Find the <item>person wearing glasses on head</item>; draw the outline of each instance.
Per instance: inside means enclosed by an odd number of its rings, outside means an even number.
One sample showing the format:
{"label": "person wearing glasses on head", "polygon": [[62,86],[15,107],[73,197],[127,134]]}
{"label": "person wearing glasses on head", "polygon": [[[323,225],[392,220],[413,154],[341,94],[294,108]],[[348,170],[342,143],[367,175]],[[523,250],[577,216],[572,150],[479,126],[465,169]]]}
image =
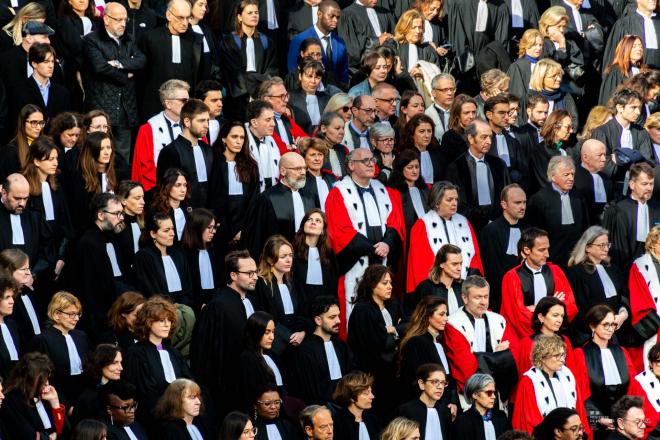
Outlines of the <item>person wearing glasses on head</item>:
{"label": "person wearing glasses on head", "polygon": [[102,420],[105,422],[108,430],[108,439],[113,440],[148,440],[145,430],[140,423],[135,420],[135,415],[138,405],[135,386],[124,380],[120,379],[109,382],[101,389],[100,396],[101,404],[104,408],[104,416]]}
{"label": "person wearing glasses on head", "polygon": [[648,427],[651,423],[644,410],[644,404],[642,398],[635,396],[623,396],[612,406],[611,411],[615,426],[615,431],[608,434],[606,440],[633,440],[649,438],[656,438],[652,435],[648,437]]}
{"label": "person wearing glasses on head", "polygon": [[539,335],[531,351],[532,367],[524,373],[518,385],[514,401],[514,410],[512,418],[512,428],[531,433],[553,409],[561,407],[572,408],[576,410],[585,429],[590,434],[589,426],[582,395],[582,387],[576,385],[576,378],[571,370],[565,366],[566,354],[566,345],[558,335]]}
{"label": "person wearing glasses on head", "polygon": [[634,380],[631,380],[631,385],[628,394],[642,397],[644,401],[644,414],[648,418],[645,429],[645,435],[652,439],[660,437],[660,430],[658,426],[660,418],[660,344],[654,344],[649,351],[647,356],[648,362],[648,367],[635,376]]}
{"label": "person wearing glasses on head", "polygon": [[84,366],[83,362],[90,350],[89,340],[85,332],[75,329],[82,315],[82,307],[78,298],[68,292],[61,291],[54,294],[48,306],[47,316],[53,324],[44,328],[41,334],[34,337],[26,351],[35,351],[46,354],[53,363],[53,384],[59,391],[60,400],[68,406],[72,405],[83,389],[84,385]]}
{"label": "person wearing glasses on head", "polygon": [[19,173],[26,164],[30,145],[34,140],[41,135],[46,124],[43,111],[37,106],[32,104],[28,104],[21,108],[18,114],[16,131],[16,135],[7,145],[0,149],[0,182],[13,173]]}
{"label": "person wearing glasses on head", "polygon": [[559,407],[553,410],[544,418],[542,422],[533,429],[533,438],[537,440],[582,440],[585,436],[585,428],[576,410],[572,408]]}
{"label": "person wearing glasses on head", "polygon": [[499,437],[505,432],[511,429],[511,423],[506,414],[495,406],[497,394],[495,379],[487,374],[475,373],[465,382],[464,393],[467,402],[472,404],[465,412],[460,413],[453,425],[452,434],[453,438],[459,439],[492,440]]}
{"label": "person wearing glasses on head", "polygon": [[597,439],[605,436],[607,431],[616,427],[616,419],[610,418],[609,408],[620,398],[628,393],[635,369],[628,354],[627,350],[611,339],[618,326],[614,311],[604,303],[591,307],[584,317],[584,324],[587,330],[591,331],[591,340],[574,350],[575,363],[573,370],[577,384],[585,401],[585,405],[591,427],[595,434]]}
{"label": "person wearing glasses on head", "polygon": [[187,259],[191,274],[193,286],[193,296],[194,310],[198,311],[210,301],[221,276],[221,269],[218,265],[217,254],[213,246],[216,232],[220,227],[212,212],[203,208],[198,208],[191,211],[185,227],[181,244]]}
{"label": "person wearing glasses on head", "polygon": [[420,429],[420,440],[444,439],[449,438],[451,419],[451,414],[447,406],[440,404],[441,398],[448,383],[444,369],[442,365],[433,363],[423,364],[417,368],[417,386],[421,392],[418,398],[399,406],[397,416],[405,417],[418,422]]}

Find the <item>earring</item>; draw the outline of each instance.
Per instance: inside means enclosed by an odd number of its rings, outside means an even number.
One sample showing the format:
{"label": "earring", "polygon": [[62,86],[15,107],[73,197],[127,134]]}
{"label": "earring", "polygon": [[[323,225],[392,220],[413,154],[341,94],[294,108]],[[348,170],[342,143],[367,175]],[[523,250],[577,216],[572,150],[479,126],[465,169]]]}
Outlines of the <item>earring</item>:
{"label": "earring", "polygon": [[114,425],[114,422],[112,414],[110,414],[111,424],[112,425]]}
{"label": "earring", "polygon": [[254,414],[254,418],[253,418],[256,423],[257,417],[257,410],[255,407]]}
{"label": "earring", "polygon": [[591,337],[593,338],[595,335],[595,331],[593,328],[592,331]]}

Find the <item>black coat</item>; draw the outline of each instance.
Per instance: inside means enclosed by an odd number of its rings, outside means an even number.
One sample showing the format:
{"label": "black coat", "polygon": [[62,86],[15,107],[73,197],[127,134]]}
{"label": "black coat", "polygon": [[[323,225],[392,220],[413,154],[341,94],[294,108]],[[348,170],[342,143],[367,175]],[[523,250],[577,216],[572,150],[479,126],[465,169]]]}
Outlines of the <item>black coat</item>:
{"label": "black coat", "polygon": [[[606,203],[596,203],[595,200],[593,179],[590,172],[578,164],[575,171],[573,194],[577,197],[583,200],[586,206],[590,225],[596,225],[601,224],[603,212]],[[612,181],[605,173],[601,172],[599,174],[603,182],[607,201],[612,200]]]}
{"label": "black coat", "polygon": [[[46,401],[42,400],[45,409],[50,421],[52,428],[45,429],[36,408],[32,402],[28,403],[17,389],[7,393],[3,402],[1,413],[3,421],[3,438],[12,439],[31,439],[47,440],[50,434],[55,432],[55,425],[50,404]],[[65,417],[65,434],[68,427],[68,424]]]}
{"label": "black coat", "polygon": [[[312,124],[307,108],[306,99],[306,93],[299,89],[299,90],[290,91],[289,104],[293,110],[294,117],[296,124],[300,126],[306,133],[312,133],[317,126]],[[326,106],[331,97],[328,92],[322,91],[317,91],[316,96],[318,101],[319,115],[323,115]]]}
{"label": "black coat", "polygon": [[323,283],[320,285],[307,284],[308,260],[298,257],[294,257],[292,270],[294,290],[298,292],[302,292],[302,307],[303,313],[308,314],[310,306],[316,297],[323,296],[330,296],[337,297],[338,280],[336,259],[333,252],[329,252],[329,264],[325,264],[321,263],[321,270]]}
{"label": "black coat", "polygon": [[48,104],[44,105],[44,101],[36,81],[32,76],[24,80],[17,83],[15,87],[11,88],[9,92],[11,96],[9,106],[11,115],[16,115],[25,105],[30,104],[36,105],[44,111],[44,120],[47,121],[62,112],[73,110],[71,103],[69,90],[61,84],[51,81],[48,96]]}
{"label": "black coat", "polygon": [[[187,429],[186,422],[182,419],[177,420],[164,420],[157,423],[157,438],[161,440],[192,440]],[[211,438],[204,423],[203,424],[200,417],[193,419],[193,425],[197,427],[203,438]]]}
{"label": "black coat", "polygon": [[48,253],[48,257],[49,261],[65,260],[68,255],[69,244],[73,236],[73,230],[64,192],[59,187],[56,191],[51,188],[51,196],[53,204],[54,220],[45,220],[45,211],[42,195],[34,196],[30,196],[28,203],[28,209],[39,214],[44,220],[51,241]]}
{"label": "black coat", "polygon": [[[332,412],[332,416],[334,424],[334,438],[344,440],[359,440],[359,422],[355,421],[355,416],[346,408],[341,408]],[[369,435],[370,440],[377,440],[380,428],[377,418],[369,411],[364,411],[362,415],[362,422],[366,425]]]}
{"label": "black coat", "polygon": [[134,41],[139,41],[143,33],[151,30],[157,27],[161,18],[150,8],[149,8],[146,2],[142,2],[137,10],[130,8],[127,0],[121,0],[120,3],[126,8],[128,15],[128,20],[125,32],[131,36]]}
{"label": "black coat", "polygon": [[177,269],[181,284],[182,290],[175,292],[168,292],[167,279],[161,253],[154,245],[151,244],[138,251],[135,257],[135,271],[138,282],[139,290],[147,297],[155,295],[164,295],[168,296],[176,303],[181,303],[193,307],[192,288],[192,282],[189,265],[184,252],[179,248],[175,246],[168,248],[167,253],[172,259]]}
{"label": "black coat", "polygon": [[[268,385],[276,385],[276,377],[274,372],[266,362],[264,358],[261,354],[254,351],[244,350],[239,356],[237,360],[239,373],[238,380],[238,385],[241,392],[242,400],[241,405],[244,410],[249,412],[257,399]],[[285,372],[279,359],[275,354],[269,351],[265,351],[264,354],[268,355],[273,361],[282,375],[283,383],[279,388],[280,397],[287,393],[284,384],[285,377],[284,376]]]}
{"label": "black coat", "polygon": [[48,262],[48,251],[51,241],[45,221],[36,213],[29,210],[25,210],[19,215],[25,243],[21,245],[13,244],[13,242],[10,212],[6,209],[4,205],[0,205],[0,250],[11,248],[18,248],[27,254],[29,258],[33,274],[37,274],[47,269],[53,262]]}
{"label": "black coat", "polygon": [[468,150],[468,145],[465,136],[452,129],[447,129],[444,133],[442,137],[440,151],[443,157],[447,163],[451,163]]}
{"label": "black coat", "polygon": [[[414,399],[400,406],[397,411],[397,416],[416,421],[419,425],[420,436],[420,440],[434,440],[432,439],[426,439],[425,435],[427,415],[427,406],[419,399]],[[448,440],[452,439],[450,430],[451,424],[451,415],[447,406],[442,403],[442,401],[438,401],[435,406],[440,422],[443,440]]]}
{"label": "black coat", "polygon": [[[454,439],[465,439],[484,440],[486,439],[484,430],[483,419],[480,413],[472,406],[467,410],[459,414],[452,427],[452,434]],[[497,437],[501,436],[504,432],[511,430],[511,423],[504,412],[498,409],[493,409],[491,415],[491,421],[494,425],[495,431]]]}
{"label": "black coat", "polygon": [[[16,363],[16,360],[11,360],[7,345],[2,337],[0,337],[0,374],[3,377],[8,377],[10,371]],[[22,354],[21,349],[21,342],[19,333],[19,329],[15,321],[10,317],[3,319],[8,329],[19,357]]]}

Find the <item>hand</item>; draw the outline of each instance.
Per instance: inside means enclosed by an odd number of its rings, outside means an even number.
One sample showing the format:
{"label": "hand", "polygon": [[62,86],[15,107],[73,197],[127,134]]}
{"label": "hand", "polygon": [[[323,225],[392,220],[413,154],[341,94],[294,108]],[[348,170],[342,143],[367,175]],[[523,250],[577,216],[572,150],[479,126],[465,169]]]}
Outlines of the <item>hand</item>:
{"label": "hand", "polygon": [[388,334],[395,334],[397,333],[395,327],[393,326],[386,326],[386,330]]}
{"label": "hand", "polygon": [[436,47],[436,52],[440,57],[447,55],[447,54],[449,51],[448,49],[440,47],[438,47],[437,49]]}
{"label": "hand", "polygon": [[42,389],[40,397],[41,399],[46,401],[50,404],[52,408],[59,408],[60,404],[57,392],[53,386],[47,383]]}
{"label": "hand", "polygon": [[423,75],[421,69],[417,66],[416,66],[409,71],[410,76],[414,78],[423,78]]}
{"label": "hand", "polygon": [[378,39],[379,41],[379,45],[383,45],[386,40],[393,38],[392,34],[391,34],[387,32],[383,32]]}
{"label": "hand", "polygon": [[401,61],[399,56],[398,55],[395,57],[394,66],[394,71],[396,75],[400,75],[403,73],[403,69]]}
{"label": "hand", "polygon": [[612,419],[604,417],[603,417],[598,420],[598,422],[599,424],[605,427],[609,430],[613,430],[614,428],[614,424]]}
{"label": "hand", "polygon": [[129,79],[134,77],[134,74],[131,72],[129,72],[127,76]]}
{"label": "hand", "polygon": [[566,295],[564,292],[560,292],[556,291],[553,296],[561,301],[565,301]]}
{"label": "hand", "polygon": [[495,347],[494,351],[497,352],[504,351],[508,349],[509,349],[510,341],[506,340],[501,342]]}
{"label": "hand", "polygon": [[616,156],[613,152],[611,155],[611,160],[615,165],[617,164],[616,160]]}
{"label": "hand", "polygon": [[58,279],[65,264],[66,263],[62,260],[58,260],[56,263],[54,270],[55,276],[55,280],[57,280]]}
{"label": "hand", "polygon": [[386,258],[390,250],[390,249],[389,245],[383,242],[379,242],[374,245],[375,253],[378,256],[382,258]]}
{"label": "hand", "polygon": [[452,417],[452,421],[456,418],[458,407],[457,409],[457,405],[453,404],[449,404],[448,407],[450,411]]}
{"label": "hand", "polygon": [[240,241],[241,237],[241,231],[239,231],[233,238],[231,241],[233,242],[237,242]]}
{"label": "hand", "polygon": [[301,344],[305,336],[305,331],[300,331],[302,332],[297,332],[292,334],[289,341],[291,345],[297,346]]}
{"label": "hand", "polygon": [[534,312],[535,308],[535,305],[528,305],[530,306],[526,306],[526,309],[530,311],[530,312]]}
{"label": "hand", "polygon": [[381,155],[383,163],[384,166],[390,168],[392,167],[394,156],[392,153],[382,153]]}
{"label": "hand", "polygon": [[552,41],[558,43],[559,47],[565,49],[566,45],[566,42],[564,34],[555,27],[551,27],[547,30],[549,31],[549,36]]}
{"label": "hand", "polygon": [[624,310],[622,313],[616,314],[614,318],[616,325],[616,330],[620,329],[623,324],[628,317],[628,313]]}

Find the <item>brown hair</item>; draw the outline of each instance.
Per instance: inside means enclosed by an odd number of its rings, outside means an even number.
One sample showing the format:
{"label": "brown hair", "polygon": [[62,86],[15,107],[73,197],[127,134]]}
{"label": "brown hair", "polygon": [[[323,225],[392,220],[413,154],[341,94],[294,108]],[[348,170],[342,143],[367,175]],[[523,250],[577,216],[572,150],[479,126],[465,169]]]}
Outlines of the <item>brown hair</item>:
{"label": "brown hair", "polygon": [[338,382],[334,393],[333,394],[333,400],[338,404],[344,407],[347,407],[357,399],[358,395],[367,390],[373,385],[374,379],[372,375],[359,371],[353,371],[343,376]]}
{"label": "brown hair", "polygon": [[[401,140],[399,144],[400,149],[411,149],[417,151],[419,150],[415,147],[414,138],[415,131],[420,125],[425,123],[430,125],[432,132],[435,130],[435,125],[432,119],[427,115],[423,113],[414,116],[407,122],[403,128],[401,135]],[[427,148],[431,150],[438,147],[437,141],[433,135],[431,141]]]}
{"label": "brown hair", "polygon": [[422,298],[413,311],[408,327],[400,342],[399,353],[402,353],[407,343],[414,337],[423,335],[428,332],[429,322],[430,318],[441,305],[447,307],[447,301],[439,296],[429,295]]}
{"label": "brown hair", "polygon": [[171,334],[176,327],[177,317],[177,311],[175,305],[168,298],[161,296],[154,296],[145,301],[136,318],[134,332],[135,336],[140,340],[148,340],[153,323],[162,319],[169,319],[171,323]]}
{"label": "brown hair", "polygon": [[178,420],[184,418],[183,401],[187,394],[198,397],[202,401],[201,389],[197,383],[189,379],[181,378],[170,383],[158,401],[154,410],[154,415],[156,419],[165,420]]}
{"label": "brown hair", "polygon": [[[35,197],[41,195],[42,190],[39,172],[34,162],[36,160],[43,161],[49,158],[53,150],[58,151],[58,161],[62,157],[62,153],[51,138],[45,135],[42,135],[33,141],[29,148],[28,154],[22,172],[29,184],[30,190],[30,196]],[[59,166],[56,174],[47,177],[47,182],[53,190],[57,190],[58,186],[56,175],[59,171]]]}
{"label": "brown hair", "polygon": [[15,141],[17,148],[17,152],[21,167],[24,167],[27,162],[27,158],[29,150],[28,138],[25,130],[25,126],[30,116],[36,113],[40,113],[45,118],[44,112],[37,106],[33,104],[28,104],[20,109],[17,121],[17,126],[16,135],[13,140]]}
{"label": "brown hair", "polygon": [[552,145],[554,142],[554,135],[556,132],[557,125],[559,125],[563,119],[568,118],[572,118],[570,114],[567,110],[559,109],[560,110],[555,110],[551,113],[548,116],[543,127],[541,128],[540,133],[544,140],[543,142],[547,145]]}
{"label": "brown hair", "polygon": [[[614,56],[611,63],[605,67],[604,74],[610,74],[616,65],[621,73],[626,78],[630,78],[630,70],[633,65],[631,61],[630,56],[635,41],[639,40],[643,44],[642,39],[637,35],[625,35],[618,43],[615,50]],[[634,66],[641,69],[645,68],[643,50],[642,53],[642,57],[638,63]]]}
{"label": "brown hair", "polygon": [[608,121],[608,117],[613,117],[613,112],[608,108],[604,106],[599,105],[592,108],[588,115],[588,116],[581,133],[577,135],[577,139],[582,141],[587,140],[592,138],[592,134],[595,129],[603,125]]}
{"label": "brown hair", "polygon": [[22,356],[12,370],[8,382],[6,393],[16,390],[27,405],[34,407],[34,398],[39,398],[42,389],[51,376],[54,370],[53,364],[47,355],[37,352],[31,352]]}
{"label": "brown hair", "polygon": [[[238,17],[240,16],[246,7],[251,5],[259,8],[258,0],[243,0],[236,5],[235,20],[235,31],[237,35],[241,38],[245,36],[243,31],[241,22]],[[259,33],[256,28],[254,32],[253,38],[259,38]]]}
{"label": "brown hair", "polygon": [[460,117],[463,105],[470,103],[470,104],[474,104],[476,109],[477,105],[475,99],[465,94],[460,94],[455,97],[449,112],[449,120],[448,124],[449,128],[457,132],[458,133],[462,134],[464,130],[460,123]]}
{"label": "brown hair", "polygon": [[85,185],[85,191],[92,193],[97,193],[101,192],[101,183],[99,179],[97,165],[102,146],[103,141],[110,140],[112,151],[109,162],[106,168],[105,173],[107,177],[108,190],[113,190],[117,187],[117,182],[114,163],[115,159],[114,143],[109,134],[102,132],[94,132],[87,135],[81,150],[78,162],[78,167]]}
{"label": "brown hair", "polygon": [[171,207],[169,201],[170,197],[170,193],[175,184],[179,176],[183,176],[189,186],[184,200],[182,203],[184,205],[189,203],[191,195],[190,183],[187,175],[182,170],[175,168],[169,168],[164,174],[162,180],[155,188],[155,193],[150,205],[151,209],[157,212],[164,213],[169,213]]}
{"label": "brown hair", "polygon": [[297,145],[300,155],[304,158],[306,153],[311,149],[317,150],[323,154],[326,159],[329,152],[330,147],[328,142],[320,138],[307,137],[300,140]]}
{"label": "brown hair", "polygon": [[441,265],[447,261],[448,255],[453,254],[462,254],[461,248],[455,245],[451,244],[445,244],[440,248],[436,254],[433,264],[429,272],[429,278],[432,282],[436,284],[440,283],[440,278],[442,271]]}
{"label": "brown hair", "polygon": [[388,267],[380,264],[373,264],[368,266],[358,284],[356,288],[356,296],[352,303],[373,301],[373,292],[377,285],[383,280],[385,276],[389,274],[392,279],[393,277],[392,273]]}
{"label": "brown hair", "polygon": [[9,248],[1,251],[0,254],[0,267],[4,268],[12,273],[19,269],[25,262],[29,261],[29,256],[23,251],[17,248]]}
{"label": "brown hair", "polygon": [[[279,251],[282,246],[289,246],[293,253],[293,245],[283,236],[278,234],[270,237],[268,239],[264,245],[258,267],[258,276],[264,279],[264,281],[270,286],[272,277],[272,268],[279,258]],[[288,284],[291,273],[285,274],[283,278],[284,282]]]}
{"label": "brown hair", "polygon": [[123,315],[127,315],[131,313],[140,305],[144,304],[146,300],[142,294],[132,291],[127,291],[122,294],[114,301],[107,314],[109,328],[118,333],[128,329],[128,325],[126,320]]}
{"label": "brown hair", "polygon": [[194,250],[209,249],[213,244],[212,240],[209,244],[203,242],[202,236],[204,232],[211,224],[216,219],[212,212],[204,208],[195,208],[188,215],[181,241],[181,244],[184,248]]}
{"label": "brown hair", "polygon": [[319,251],[320,260],[322,266],[328,266],[331,262],[331,257],[332,253],[329,241],[327,217],[321,209],[317,208],[313,208],[307,212],[302,219],[299,230],[296,233],[293,240],[293,248],[295,257],[305,261],[307,261],[308,257],[309,247],[306,243],[306,235],[304,231],[304,225],[313,214],[318,214],[321,216],[323,223],[323,231],[318,240],[317,247]]}

